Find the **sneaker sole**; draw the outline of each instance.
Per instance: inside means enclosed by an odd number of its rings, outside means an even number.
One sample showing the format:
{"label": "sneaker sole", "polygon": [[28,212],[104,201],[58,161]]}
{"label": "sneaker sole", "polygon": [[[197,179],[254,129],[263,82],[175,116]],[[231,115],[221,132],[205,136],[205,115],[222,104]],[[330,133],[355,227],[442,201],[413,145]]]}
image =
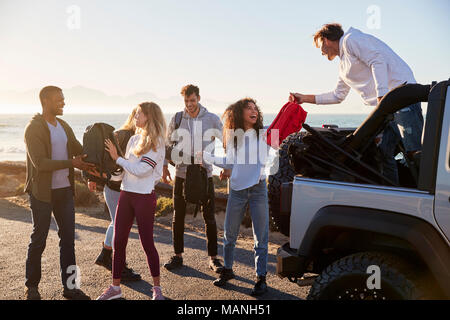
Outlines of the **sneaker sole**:
{"label": "sneaker sole", "polygon": [[224,287],[230,280],[234,279],[234,277],[226,280],[225,281],[222,285],[222,283],[219,284],[219,282],[213,282],[213,286],[214,285],[217,287]]}
{"label": "sneaker sole", "polygon": [[221,284],[220,284],[213,282],[213,285],[220,288],[220,287],[224,287],[226,284],[227,283]]}
{"label": "sneaker sole", "polygon": [[106,300],[111,300],[118,299],[122,297],[122,293],[119,294],[114,296]]}
{"label": "sneaker sole", "polygon": [[[122,297],[122,293],[119,294],[114,296],[113,296],[105,300],[113,300],[118,299]],[[99,298],[96,299],[99,300]]]}
{"label": "sneaker sole", "polygon": [[211,266],[209,266],[210,269],[216,273],[220,274],[222,271],[221,269],[216,269]]}

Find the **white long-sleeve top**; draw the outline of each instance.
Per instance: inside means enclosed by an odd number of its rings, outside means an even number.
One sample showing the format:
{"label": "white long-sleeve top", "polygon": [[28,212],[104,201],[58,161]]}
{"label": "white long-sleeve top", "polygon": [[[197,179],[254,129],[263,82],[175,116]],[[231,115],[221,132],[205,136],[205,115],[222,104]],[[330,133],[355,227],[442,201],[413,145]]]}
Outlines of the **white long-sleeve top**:
{"label": "white long-sleeve top", "polygon": [[341,38],[339,42],[340,59],[338,83],[334,91],[322,94],[316,95],[316,104],[334,104],[342,102],[348,94],[351,88],[357,91],[363,99],[365,104],[373,106],[377,104],[377,98],[383,96],[392,89],[404,83],[416,83],[412,70],[389,46],[379,39],[354,28],[350,28]]}
{"label": "white long-sleeve top", "polygon": [[236,150],[229,149],[225,158],[218,156],[205,151],[203,153],[204,159],[207,163],[211,163],[219,167],[232,170],[230,181],[230,188],[237,191],[246,189],[253,186],[266,178],[265,173],[265,166],[267,165],[270,148],[265,141],[262,141],[263,137],[258,138],[255,130],[252,130],[245,135],[245,142],[239,145]]}
{"label": "white long-sleeve top", "polygon": [[135,150],[140,140],[140,134],[136,135],[132,136],[128,142],[125,155],[125,158],[119,157],[116,161],[124,170],[121,187],[121,190],[131,192],[142,194],[150,194],[154,189],[155,184],[159,181],[162,175],[162,171],[165,155],[165,144],[163,140],[161,140],[155,152],[152,150],[141,156],[136,156],[133,151]]}

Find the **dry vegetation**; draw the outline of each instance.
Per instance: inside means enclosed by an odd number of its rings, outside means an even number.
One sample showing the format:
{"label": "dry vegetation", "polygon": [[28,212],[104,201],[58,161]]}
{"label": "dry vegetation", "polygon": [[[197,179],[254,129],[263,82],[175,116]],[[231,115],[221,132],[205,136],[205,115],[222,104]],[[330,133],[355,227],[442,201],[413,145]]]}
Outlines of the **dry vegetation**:
{"label": "dry vegetation", "polygon": [[[25,162],[0,162],[0,198],[19,196],[24,195],[24,185],[26,174]],[[86,183],[81,176],[79,172],[76,172],[75,177],[75,206],[87,208],[91,207],[102,206],[105,204],[101,192],[91,192],[88,188]],[[167,216],[173,212],[173,201],[167,194],[159,195],[157,202],[156,217],[162,217]],[[214,176],[215,190],[219,193],[227,193],[227,181],[221,181],[218,176]],[[173,187],[173,180],[171,184]]]}

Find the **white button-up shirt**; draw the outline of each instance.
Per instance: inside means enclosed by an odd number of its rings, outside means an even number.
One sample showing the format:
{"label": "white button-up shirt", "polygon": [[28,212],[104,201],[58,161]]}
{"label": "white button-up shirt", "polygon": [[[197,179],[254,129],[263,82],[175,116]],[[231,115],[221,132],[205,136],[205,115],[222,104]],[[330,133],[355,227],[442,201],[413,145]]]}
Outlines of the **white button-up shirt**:
{"label": "white button-up shirt", "polygon": [[155,151],[151,149],[145,154],[141,156],[136,156],[133,151],[137,148],[141,138],[139,134],[132,136],[128,142],[126,151],[125,158],[119,157],[115,162],[124,169],[122,179],[121,190],[141,194],[151,194],[155,186],[162,176],[162,172],[165,155],[165,144],[162,139]]}
{"label": "white button-up shirt", "polygon": [[404,83],[416,83],[413,73],[409,66],[388,46],[382,41],[372,35],[366,34],[355,28],[350,28],[341,38],[339,42],[340,59],[338,83],[334,91],[322,94],[316,95],[316,104],[334,104],[342,102],[346,97],[351,88],[357,91],[363,99],[365,104],[373,106],[377,104],[377,97],[381,97],[394,88]]}
{"label": "white button-up shirt", "polygon": [[230,181],[230,188],[236,191],[247,189],[257,184],[262,180],[266,178],[265,173],[265,167],[269,160],[269,154],[270,148],[267,144],[262,136],[259,137],[255,130],[250,130],[244,134],[244,141],[238,145],[237,149],[233,149],[232,145],[228,150],[225,157],[217,156],[205,151],[203,152],[205,163],[211,163],[219,167],[232,170]]}

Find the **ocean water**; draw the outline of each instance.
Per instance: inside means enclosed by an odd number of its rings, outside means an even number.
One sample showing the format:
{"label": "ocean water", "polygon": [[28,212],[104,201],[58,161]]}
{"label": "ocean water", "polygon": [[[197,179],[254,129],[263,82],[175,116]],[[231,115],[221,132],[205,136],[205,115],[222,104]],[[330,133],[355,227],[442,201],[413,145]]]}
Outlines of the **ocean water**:
{"label": "ocean water", "polygon": [[[0,114],[0,161],[26,161],[26,152],[24,140],[24,128],[33,116],[30,114]],[[129,114],[67,114],[62,117],[72,128],[78,140],[82,142],[83,133],[86,127],[96,122],[105,122],[117,128],[121,126]],[[334,124],[340,127],[358,127],[368,115],[360,114],[351,114],[347,115],[339,114],[309,114],[305,122],[312,126],[321,126],[324,124]],[[268,127],[274,119],[276,114],[264,114],[264,125]],[[166,114],[166,121],[169,122],[173,114]]]}

